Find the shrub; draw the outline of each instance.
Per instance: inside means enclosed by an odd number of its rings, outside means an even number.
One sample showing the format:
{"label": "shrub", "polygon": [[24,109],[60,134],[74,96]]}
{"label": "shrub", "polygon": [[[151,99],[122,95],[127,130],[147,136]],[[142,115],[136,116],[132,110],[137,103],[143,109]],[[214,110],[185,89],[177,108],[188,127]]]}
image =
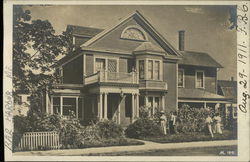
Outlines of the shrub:
{"label": "shrub", "polygon": [[121,125],[116,124],[114,121],[106,120],[105,121],[101,121],[97,123],[97,125],[99,129],[100,137],[103,138],[117,138],[123,136],[123,127],[122,129]]}
{"label": "shrub", "polygon": [[127,137],[134,138],[141,138],[145,137],[158,136],[162,135],[162,133],[159,124],[158,125],[155,121],[148,118],[140,118],[133,123],[129,125],[127,129],[125,130],[125,134]]}
{"label": "shrub", "polygon": [[200,108],[202,109],[196,108],[192,108],[187,105],[183,105],[180,109],[179,107],[177,118],[177,131],[182,133],[191,132],[199,132],[204,131],[206,124],[205,125],[205,120],[207,116],[207,114],[210,114],[211,116],[212,117],[214,113],[213,110],[206,108]]}

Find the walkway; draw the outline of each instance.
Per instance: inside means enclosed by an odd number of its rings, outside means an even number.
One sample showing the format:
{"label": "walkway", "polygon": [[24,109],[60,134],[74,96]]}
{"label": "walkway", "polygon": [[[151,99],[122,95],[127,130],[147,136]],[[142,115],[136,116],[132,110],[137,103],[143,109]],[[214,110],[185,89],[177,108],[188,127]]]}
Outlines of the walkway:
{"label": "walkway", "polygon": [[192,142],[174,143],[170,143],[162,144],[153,142],[143,141],[146,144],[142,145],[124,146],[100,147],[96,148],[75,149],[54,150],[43,151],[39,151],[19,152],[13,153],[14,156],[19,155],[26,155],[30,156],[31,155],[52,156],[60,156],[58,155],[70,156],[96,154],[101,153],[99,154],[106,153],[123,152],[144,151],[154,150],[167,149],[171,149],[192,148],[206,147],[225,146],[230,146],[237,145],[237,140],[224,140],[222,141],[210,141]]}

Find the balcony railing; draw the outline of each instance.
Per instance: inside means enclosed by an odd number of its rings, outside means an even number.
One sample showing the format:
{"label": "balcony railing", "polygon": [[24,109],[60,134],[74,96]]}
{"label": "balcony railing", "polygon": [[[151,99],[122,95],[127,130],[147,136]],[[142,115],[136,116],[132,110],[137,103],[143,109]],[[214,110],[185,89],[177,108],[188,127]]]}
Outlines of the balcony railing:
{"label": "balcony railing", "polygon": [[88,76],[84,77],[84,81],[85,85],[87,85],[100,82],[113,83],[126,83],[135,84],[139,84],[137,74],[136,72],[126,73],[118,72],[100,71],[98,72]]}

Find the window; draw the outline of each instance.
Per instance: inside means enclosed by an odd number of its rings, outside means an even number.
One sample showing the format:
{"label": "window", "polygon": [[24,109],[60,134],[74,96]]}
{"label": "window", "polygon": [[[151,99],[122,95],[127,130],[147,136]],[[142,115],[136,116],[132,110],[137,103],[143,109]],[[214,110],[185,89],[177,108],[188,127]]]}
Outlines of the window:
{"label": "window", "polygon": [[111,72],[117,72],[117,61],[113,59],[108,59],[108,71]]}
{"label": "window", "polygon": [[63,98],[63,115],[67,116],[70,115],[70,111],[73,111],[75,115],[76,111],[76,99],[74,98]]}
{"label": "window", "polygon": [[105,59],[96,58],[95,63],[95,71],[97,72],[105,69]]}
{"label": "window", "polygon": [[53,97],[53,113],[56,114],[60,114],[60,97]]}
{"label": "window", "polygon": [[144,60],[139,60],[139,79],[144,79]]}
{"label": "window", "polygon": [[153,79],[153,62],[154,61],[150,60],[148,62],[148,79]]}
{"label": "window", "polygon": [[179,69],[178,72],[178,87],[184,87],[184,69]]}
{"label": "window", "polygon": [[148,60],[148,79],[153,80],[160,80],[160,61],[156,60],[158,61],[154,60]]}
{"label": "window", "polygon": [[138,29],[140,28],[135,26],[133,27],[129,27],[125,29],[124,30],[122,33],[121,38],[123,38],[133,40],[145,41],[146,39],[146,37],[143,31],[143,29]]}
{"label": "window", "polygon": [[202,71],[197,71],[196,74],[196,88],[204,88],[204,72]]}
{"label": "window", "polygon": [[160,80],[160,61],[155,61],[154,72],[154,79],[156,80]]}

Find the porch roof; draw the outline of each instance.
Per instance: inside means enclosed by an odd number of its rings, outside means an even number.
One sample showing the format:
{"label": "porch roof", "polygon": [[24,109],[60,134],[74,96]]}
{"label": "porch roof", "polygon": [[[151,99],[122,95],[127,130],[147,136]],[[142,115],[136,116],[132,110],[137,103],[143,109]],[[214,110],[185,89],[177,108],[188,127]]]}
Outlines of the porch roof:
{"label": "porch roof", "polygon": [[181,99],[185,99],[190,100],[194,99],[203,100],[212,100],[219,101],[223,100],[226,101],[229,99],[225,97],[214,93],[209,92],[203,89],[199,89],[195,88],[194,89],[182,88],[178,88],[178,98]]}

